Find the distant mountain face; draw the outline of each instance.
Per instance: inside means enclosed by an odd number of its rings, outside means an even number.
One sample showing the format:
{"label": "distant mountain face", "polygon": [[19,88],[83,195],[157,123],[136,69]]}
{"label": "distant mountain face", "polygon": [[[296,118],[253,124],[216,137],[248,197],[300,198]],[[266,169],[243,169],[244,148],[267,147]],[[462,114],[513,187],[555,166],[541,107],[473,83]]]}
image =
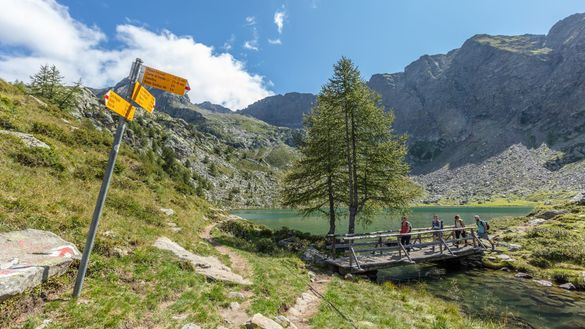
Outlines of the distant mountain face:
{"label": "distant mountain face", "polygon": [[207,101],[202,103],[197,104],[198,107],[212,112],[218,113],[222,113],[226,114],[233,113],[230,109],[223,106],[222,105],[214,104],[210,102]]}
{"label": "distant mountain face", "polygon": [[382,96],[383,105],[395,113],[395,129],[399,132],[408,134],[411,160],[417,173],[428,173],[448,165],[453,168],[472,163],[477,163],[503,152],[513,145],[520,144],[531,150],[545,144],[553,150],[562,152],[563,156],[550,158],[543,164],[550,170],[556,170],[568,163],[575,162],[585,157],[585,14],[575,14],[555,24],[547,35],[494,36],[476,35],[465,42],[462,47],[441,55],[423,56],[406,67],[404,72],[372,75],[368,85]]}
{"label": "distant mountain face", "polygon": [[248,107],[238,112],[258,119],[277,126],[293,128],[301,128],[303,124],[303,115],[310,112],[316,101],[316,96],[308,93],[293,93],[295,92],[282,95],[269,96],[248,106]]}

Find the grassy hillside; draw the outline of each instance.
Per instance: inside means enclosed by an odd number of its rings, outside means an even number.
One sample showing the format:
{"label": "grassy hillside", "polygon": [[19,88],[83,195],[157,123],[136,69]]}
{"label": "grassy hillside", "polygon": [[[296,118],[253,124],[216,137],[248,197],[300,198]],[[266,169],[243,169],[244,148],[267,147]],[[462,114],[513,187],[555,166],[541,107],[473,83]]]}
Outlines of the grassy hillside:
{"label": "grassy hillside", "polygon": [[[53,321],[47,328],[176,328],[193,321],[205,328],[215,328],[224,322],[219,312],[235,300],[229,297],[229,292],[242,292],[250,297],[249,315],[258,312],[274,317],[294,304],[296,298],[307,289],[310,281],[307,269],[294,252],[280,249],[275,242],[282,237],[257,227],[252,231],[264,232],[265,236],[250,236],[245,228],[216,230],[214,234],[250,263],[250,273],[245,273],[254,283],[247,288],[209,281],[194,272],[190,265],[151,246],[158,236],[167,236],[196,254],[217,256],[229,266],[231,261],[199,236],[202,229],[226,215],[198,195],[187,175],[189,171],[172,156],[149,151],[146,147],[133,148],[123,144],[97,236],[81,300],[75,301],[70,298],[76,271],[76,265],[63,276],[0,304],[0,328],[34,328],[47,318]],[[23,88],[0,81],[0,129],[29,133],[49,145],[51,149],[29,148],[16,137],[2,134],[0,140],[0,232],[32,228],[52,231],[81,247],[84,242],[113,137],[108,129],[97,129],[88,119],[78,119],[71,114],[26,94]],[[347,298],[360,309],[369,309],[356,320],[368,320],[381,329],[392,323],[400,323],[406,328],[410,312],[419,320],[416,327],[425,328],[448,328],[485,327],[461,315],[456,306],[432,297],[423,291],[415,292],[391,286],[381,287],[365,281],[349,282],[336,278],[326,295],[333,302],[338,303]],[[341,318],[323,304],[320,312],[311,322],[318,328],[336,328],[346,326]],[[134,145],[146,145],[151,136],[143,119],[132,124]],[[174,209],[175,215],[167,216],[160,211],[161,207]],[[171,225],[181,228],[177,233]],[[373,298],[361,298],[364,293]]]}

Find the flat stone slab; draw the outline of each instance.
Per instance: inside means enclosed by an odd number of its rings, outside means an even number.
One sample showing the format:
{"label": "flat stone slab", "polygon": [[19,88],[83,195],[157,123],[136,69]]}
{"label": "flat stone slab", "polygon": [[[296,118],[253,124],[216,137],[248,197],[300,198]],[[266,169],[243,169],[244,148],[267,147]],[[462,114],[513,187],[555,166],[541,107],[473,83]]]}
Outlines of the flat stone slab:
{"label": "flat stone slab", "polygon": [[188,251],[173,241],[166,237],[160,237],[155,241],[154,246],[159,249],[171,251],[174,254],[179,258],[190,262],[194,268],[195,272],[203,275],[211,279],[245,285],[251,285],[252,283],[241,276],[235,273],[228,267],[222,264],[216,257],[210,256],[199,256]]}
{"label": "flat stone slab", "polygon": [[41,148],[45,148],[49,149],[51,147],[50,146],[34,137],[33,135],[19,132],[0,130],[0,134],[11,135],[17,137],[26,145],[30,148],[38,147]]}
{"label": "flat stone slab", "polygon": [[27,229],[28,230],[0,233],[0,301],[4,300],[21,293],[46,281],[53,276],[63,274],[74,259],[79,259],[81,254],[75,245],[64,240],[53,233],[41,230]]}

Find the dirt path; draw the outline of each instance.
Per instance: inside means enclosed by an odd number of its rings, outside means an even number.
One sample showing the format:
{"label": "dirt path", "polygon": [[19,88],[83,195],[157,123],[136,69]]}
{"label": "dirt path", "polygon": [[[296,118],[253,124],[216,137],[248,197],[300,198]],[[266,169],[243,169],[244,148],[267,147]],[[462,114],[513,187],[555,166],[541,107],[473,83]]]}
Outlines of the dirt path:
{"label": "dirt path", "polygon": [[311,287],[297,298],[294,306],[287,310],[285,315],[298,329],[307,329],[311,328],[307,321],[317,313],[321,304],[322,300],[321,296],[325,293],[327,286],[331,280],[331,276],[323,274],[318,274],[310,285]]}
{"label": "dirt path", "polygon": [[213,246],[219,252],[224,255],[228,256],[230,260],[232,270],[245,277],[249,277],[251,273],[250,265],[246,259],[236,252],[227,247],[222,245],[213,239],[211,235],[211,232],[216,225],[217,224],[211,224],[204,228],[204,229],[200,235],[201,238],[205,240]]}

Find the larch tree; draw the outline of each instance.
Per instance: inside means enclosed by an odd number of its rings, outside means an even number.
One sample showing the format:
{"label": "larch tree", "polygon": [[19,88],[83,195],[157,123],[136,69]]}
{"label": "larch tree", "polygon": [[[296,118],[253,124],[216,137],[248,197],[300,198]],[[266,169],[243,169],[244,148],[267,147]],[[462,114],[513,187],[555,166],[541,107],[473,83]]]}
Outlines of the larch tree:
{"label": "larch tree", "polygon": [[[332,200],[336,207],[343,206],[347,207],[349,220],[348,234],[355,234],[356,218],[362,218],[366,225],[375,209],[404,210],[420,193],[420,189],[408,176],[409,168],[405,161],[406,152],[405,137],[395,135],[392,130],[393,115],[385,112],[379,105],[379,96],[370,90],[361,78],[359,70],[348,58],[342,58],[334,67],[334,75],[323,88],[318,98],[318,104],[305,124],[307,131],[307,140],[302,149],[302,158],[293,165],[293,169],[285,181],[285,200],[298,202],[284,202],[287,206],[309,205],[303,211],[314,210],[325,205],[324,200]],[[331,177],[332,185],[327,185],[327,177]]]}

